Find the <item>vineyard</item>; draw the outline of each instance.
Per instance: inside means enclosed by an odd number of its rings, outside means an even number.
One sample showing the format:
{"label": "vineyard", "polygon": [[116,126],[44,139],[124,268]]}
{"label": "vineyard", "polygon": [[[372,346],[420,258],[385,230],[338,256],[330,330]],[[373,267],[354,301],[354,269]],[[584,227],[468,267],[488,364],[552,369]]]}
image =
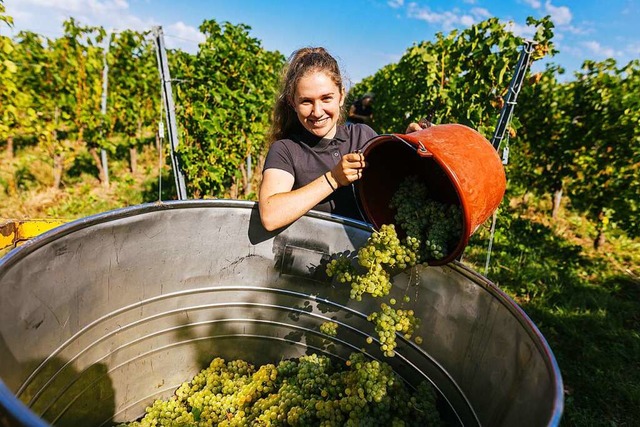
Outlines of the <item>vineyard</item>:
{"label": "vineyard", "polygon": [[[555,51],[552,21],[529,19],[528,24],[536,28],[533,60],[549,59],[544,71],[528,73],[500,151],[506,163],[507,195],[498,213],[491,262],[484,273],[518,302],[540,328],[556,355],[565,382],[564,426],[632,426],[640,417],[640,137],[640,60],[618,65],[612,58],[599,62],[589,60],[570,78],[551,60]],[[124,206],[176,198],[161,89],[154,32],[109,31],[66,20],[61,38],[49,39],[33,32],[22,32],[13,38],[0,35],[0,218],[58,218],[73,219]],[[194,55],[180,50],[168,50],[179,142],[176,152],[190,199],[225,198],[256,200],[266,148],[265,137],[285,55],[264,49],[246,25],[205,20],[199,28],[206,38]],[[380,133],[399,132],[425,116],[435,123],[463,123],[491,139],[524,41],[493,17],[461,31],[455,30],[409,46],[398,62],[390,64],[351,87],[347,98],[354,99],[366,92],[375,92],[374,129]],[[462,261],[483,272],[490,230],[487,223],[474,235]],[[13,25],[0,0],[0,27]]]}

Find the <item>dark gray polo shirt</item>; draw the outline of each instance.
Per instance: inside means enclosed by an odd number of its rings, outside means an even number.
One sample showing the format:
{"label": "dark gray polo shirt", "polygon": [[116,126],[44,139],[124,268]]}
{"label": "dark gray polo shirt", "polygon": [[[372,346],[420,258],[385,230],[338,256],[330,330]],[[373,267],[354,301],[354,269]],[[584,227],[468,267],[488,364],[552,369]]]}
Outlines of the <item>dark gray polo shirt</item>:
{"label": "dark gray polo shirt", "polygon": [[[354,124],[349,126],[338,125],[334,139],[320,138],[312,134],[302,127],[291,135],[291,139],[283,139],[274,142],[269,149],[265,162],[263,170],[271,168],[280,169],[292,174],[295,178],[293,189],[301,188],[333,168],[345,154],[363,149],[366,142],[377,135],[370,127],[364,124]],[[314,209],[364,221],[359,211],[353,185],[339,188],[317,205]]]}

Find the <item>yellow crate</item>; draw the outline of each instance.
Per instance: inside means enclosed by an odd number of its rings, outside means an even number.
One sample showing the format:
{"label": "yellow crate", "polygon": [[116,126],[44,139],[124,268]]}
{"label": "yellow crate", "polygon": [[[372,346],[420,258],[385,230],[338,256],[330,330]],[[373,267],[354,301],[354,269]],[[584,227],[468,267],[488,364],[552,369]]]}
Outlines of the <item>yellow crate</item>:
{"label": "yellow crate", "polygon": [[34,237],[60,225],[64,224],[68,220],[56,219],[36,219],[22,220],[0,219],[0,250],[16,247],[22,243]]}

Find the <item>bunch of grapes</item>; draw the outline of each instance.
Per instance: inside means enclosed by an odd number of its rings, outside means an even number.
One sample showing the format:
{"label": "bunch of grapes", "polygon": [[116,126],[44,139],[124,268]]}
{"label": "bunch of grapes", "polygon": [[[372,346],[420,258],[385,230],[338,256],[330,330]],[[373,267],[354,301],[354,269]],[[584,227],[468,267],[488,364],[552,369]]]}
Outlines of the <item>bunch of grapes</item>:
{"label": "bunch of grapes", "polygon": [[384,297],[390,292],[392,285],[391,278],[393,273],[415,265],[418,261],[419,240],[409,236],[403,242],[398,238],[394,224],[384,225],[377,231],[373,232],[364,245],[359,249],[357,258],[360,266],[364,268],[363,272],[357,272],[350,260],[342,255],[327,264],[326,272],[329,277],[334,277],[341,283],[350,283],[351,287],[350,298],[360,301],[365,293],[377,297]]}
{"label": "bunch of grapes", "polygon": [[428,198],[427,187],[414,176],[409,176],[401,183],[391,199],[389,206],[396,210],[395,219],[408,236],[418,237],[423,235],[423,231],[430,225],[428,212],[424,210],[424,203]]}
{"label": "bunch of grapes", "polygon": [[371,271],[382,268],[388,271],[392,271],[396,269],[403,270],[416,264],[416,259],[415,254],[408,245],[402,244],[396,233],[394,224],[386,224],[381,226],[380,230],[373,233],[369,238],[364,246],[359,249],[358,254],[358,261],[360,265]]}
{"label": "bunch of grapes", "polygon": [[355,269],[348,258],[344,255],[340,255],[340,256],[331,260],[328,264],[326,268],[326,272],[329,277],[335,277],[336,280],[341,283],[351,283],[355,279],[356,275]]}
{"label": "bunch of grapes", "polygon": [[337,335],[338,324],[332,321],[328,321],[323,323],[320,326],[320,332],[321,332],[327,335],[334,337]]}
{"label": "bunch of grapes", "polygon": [[162,425],[167,426],[315,426],[411,426],[442,425],[435,404],[434,388],[426,382],[414,390],[399,379],[387,363],[367,359],[362,353],[353,353],[344,364],[337,364],[327,357],[313,354],[282,361],[278,365],[268,364],[257,368],[241,360],[226,362],[218,357],[189,382],[182,385],[170,399],[157,401],[147,409],[143,419],[120,426],[141,427]]}
{"label": "bunch of grapes", "polygon": [[462,213],[460,207],[456,205],[450,205],[439,208],[442,213],[435,217],[432,225],[426,233],[425,247],[424,251],[427,257],[433,259],[441,259],[448,255],[450,247],[457,242],[462,232]]}
{"label": "bunch of grapes", "polygon": [[397,345],[396,338],[397,333],[401,334],[405,339],[410,340],[419,323],[419,319],[415,317],[413,310],[396,309],[387,304],[381,303],[381,311],[372,313],[368,316],[368,320],[375,324],[375,330],[378,334],[378,337],[381,344],[381,349],[387,357],[393,357],[395,353],[395,349]]}
{"label": "bunch of grapes", "polygon": [[400,184],[389,205],[396,210],[395,218],[396,222],[407,235],[418,240],[420,249],[418,251],[418,262],[435,259],[441,259],[447,256],[459,240],[462,233],[462,212],[460,206],[453,204],[449,205],[429,198],[426,185],[414,176],[409,176]]}

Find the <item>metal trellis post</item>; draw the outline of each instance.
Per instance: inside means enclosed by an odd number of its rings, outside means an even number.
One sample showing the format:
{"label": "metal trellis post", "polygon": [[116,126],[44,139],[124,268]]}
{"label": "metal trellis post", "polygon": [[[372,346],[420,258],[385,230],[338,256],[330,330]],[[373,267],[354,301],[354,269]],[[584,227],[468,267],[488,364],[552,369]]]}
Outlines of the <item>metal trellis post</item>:
{"label": "metal trellis post", "polygon": [[531,55],[535,42],[529,40],[524,43],[523,49],[520,54],[517,65],[508,90],[504,105],[501,111],[494,135],[491,141],[494,148],[498,151],[506,132],[516,104],[517,97],[519,93],[530,62]]}
{"label": "metal trellis post", "polygon": [[171,81],[165,47],[162,27],[158,26],[153,29],[155,40],[158,65],[162,86],[163,101],[165,105],[167,128],[170,143],[172,168],[174,173],[177,195],[179,200],[186,200],[187,198],[185,179],[180,166],[179,160],[176,154],[176,149],[179,144],[176,120],[175,115],[175,107],[172,92]]}
{"label": "metal trellis post", "polygon": [[[528,68],[535,43],[536,42],[527,39],[524,44],[513,76],[506,96],[505,103],[501,111],[499,119],[493,136],[491,142],[494,148],[499,151],[511,120],[518,96]],[[497,217],[497,210],[493,215],[485,265],[484,275],[487,276],[489,267]],[[503,163],[506,164],[508,155],[508,145],[503,156]]]}
{"label": "metal trellis post", "polygon": [[[101,107],[101,112],[103,120],[106,120],[107,106],[108,73],[109,66],[108,65],[108,53],[110,46],[111,38],[110,35],[107,39],[106,47],[104,51],[103,58],[102,88]],[[106,150],[103,147],[101,150],[101,160],[104,172],[105,184],[109,188],[109,174],[107,154]]]}

